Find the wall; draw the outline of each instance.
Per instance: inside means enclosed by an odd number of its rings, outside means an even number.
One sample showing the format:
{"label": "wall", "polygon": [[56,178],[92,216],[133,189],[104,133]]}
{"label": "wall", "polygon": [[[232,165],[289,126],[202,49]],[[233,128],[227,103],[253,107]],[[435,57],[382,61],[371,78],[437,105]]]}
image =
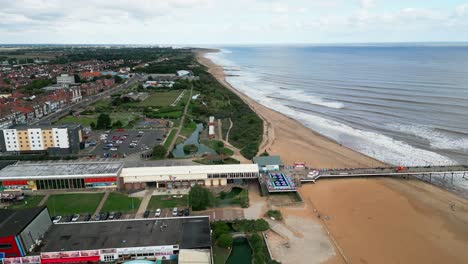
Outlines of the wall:
{"label": "wall", "polygon": [[22,245],[23,251],[29,252],[30,247],[35,243],[35,241],[42,238],[44,234],[49,228],[52,224],[48,210],[44,209],[19,235],[19,239]]}
{"label": "wall", "polygon": [[8,257],[20,257],[21,255],[21,253],[18,247],[14,236],[8,236],[6,237],[0,238],[0,244],[11,244],[11,248],[5,249],[0,248],[0,252],[6,253],[5,254],[5,256]]}

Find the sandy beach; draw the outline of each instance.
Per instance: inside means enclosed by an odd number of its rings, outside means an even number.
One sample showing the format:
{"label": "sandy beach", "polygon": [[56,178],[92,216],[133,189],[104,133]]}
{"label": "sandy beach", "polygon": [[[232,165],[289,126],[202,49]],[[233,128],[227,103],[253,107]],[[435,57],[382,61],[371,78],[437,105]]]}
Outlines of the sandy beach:
{"label": "sandy beach", "polygon": [[[335,251],[336,255],[325,263],[466,263],[468,254],[468,201],[452,193],[417,180],[381,179],[354,179],[320,180],[315,184],[308,184],[301,187],[299,191],[308,207],[300,212],[288,209],[281,209],[285,217],[301,215],[306,219],[313,219],[322,225],[323,229],[329,231],[330,241],[336,241]],[[285,164],[291,164],[296,161],[304,161],[309,167],[324,168],[351,167],[369,167],[384,166],[385,164],[343,146],[309,129],[298,122],[275,111],[259,104],[245,95],[237,91],[226,82],[223,69],[204,57],[201,51],[197,56],[199,61],[209,68],[210,73],[228,88],[236,93],[264,120],[265,132],[260,151],[266,150],[271,154],[279,154]]]}

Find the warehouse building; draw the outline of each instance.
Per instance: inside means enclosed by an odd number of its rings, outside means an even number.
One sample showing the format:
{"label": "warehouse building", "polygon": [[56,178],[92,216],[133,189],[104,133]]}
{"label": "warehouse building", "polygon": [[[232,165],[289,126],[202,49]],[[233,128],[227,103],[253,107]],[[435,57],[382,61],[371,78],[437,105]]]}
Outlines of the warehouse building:
{"label": "warehouse building", "polygon": [[117,188],[118,177],[123,167],[123,162],[45,162],[29,163],[19,162],[15,164],[7,166],[0,171],[0,180],[5,191],[14,191],[60,189],[75,189],[98,188]]}
{"label": "warehouse building", "polygon": [[[30,264],[49,263],[100,263],[104,262],[121,263],[131,260],[171,260],[167,263],[177,263],[180,253],[184,259],[188,256],[196,256],[198,263],[211,263],[211,240],[209,216],[146,219],[133,219],[90,222],[83,222],[52,224],[45,206],[38,209],[30,209],[41,212],[37,214],[32,214],[25,220],[19,210],[16,217],[10,218],[10,222],[20,221],[29,222],[23,230],[15,227],[15,232],[6,233],[8,240],[0,242],[3,247],[15,246],[15,253],[4,253],[3,264],[17,264],[26,263]],[[21,251],[29,245],[16,246],[16,242],[21,240],[20,235],[25,232],[25,240],[29,239],[29,233],[33,234],[34,243],[29,251]],[[8,237],[17,232],[18,239]],[[48,222],[43,225],[34,224],[44,222],[46,218]],[[7,212],[3,213],[0,209],[0,216],[4,216]]]}
{"label": "warehouse building", "polygon": [[257,179],[259,175],[258,165],[254,164],[236,164],[232,165],[210,165],[188,166],[158,167],[148,167],[124,168],[120,174],[121,182],[121,188],[128,190],[135,189],[142,189],[146,187],[167,188],[188,188],[196,185],[211,186],[223,186],[234,181],[239,180]]}
{"label": "warehouse building", "polygon": [[3,129],[0,133],[0,151],[4,152],[24,154],[47,153],[53,155],[58,155],[77,154],[84,146],[84,140],[81,125],[75,124],[67,124],[69,125],[47,126],[33,126],[21,127],[10,129]]}
{"label": "warehouse building", "polygon": [[28,254],[31,253],[34,247],[43,237],[52,224],[47,208],[43,206],[29,209],[18,210],[0,209],[0,259],[5,258],[10,258],[23,257]]}

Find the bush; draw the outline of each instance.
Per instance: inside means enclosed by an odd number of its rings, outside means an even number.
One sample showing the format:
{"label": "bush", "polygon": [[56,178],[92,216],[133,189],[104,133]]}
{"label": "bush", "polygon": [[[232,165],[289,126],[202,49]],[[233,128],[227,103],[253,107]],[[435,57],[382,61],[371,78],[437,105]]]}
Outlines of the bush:
{"label": "bush", "polygon": [[109,115],[107,114],[100,114],[98,117],[96,127],[96,129],[106,129],[111,127],[111,119]]}
{"label": "bush", "polygon": [[162,145],[158,145],[154,147],[153,150],[152,155],[153,153],[153,158],[158,159],[163,159],[165,156],[167,152],[167,149]]}
{"label": "bush", "polygon": [[215,239],[219,238],[222,234],[225,234],[230,232],[230,229],[227,223],[223,221],[216,221],[218,222],[214,222],[212,227],[213,229],[213,235]]}
{"label": "bush", "polygon": [[255,233],[250,237],[250,244],[252,248],[254,257],[254,263],[259,264],[267,263],[266,262],[265,254],[264,251],[264,243],[262,238],[259,234]]}
{"label": "bush", "polygon": [[188,154],[192,154],[197,152],[198,150],[198,146],[194,144],[188,144],[190,145],[185,145],[183,148],[183,150],[186,155]]}
{"label": "bush", "polygon": [[122,122],[120,120],[116,120],[118,121],[114,122],[112,126],[115,128],[122,128],[123,126]]}
{"label": "bush", "polygon": [[280,211],[278,210],[269,210],[266,214],[267,216],[271,218],[272,217],[276,219],[277,220],[282,220],[282,215]]}
{"label": "bush", "polygon": [[194,211],[205,210],[205,209],[213,204],[213,196],[210,190],[207,189],[199,185],[192,187],[189,192],[189,203],[190,205]]}
{"label": "bush", "polygon": [[233,241],[231,234],[225,233],[221,235],[220,236],[217,241],[218,246],[222,247],[223,248],[228,248],[232,247]]}
{"label": "bush", "polygon": [[269,229],[269,223],[262,219],[252,220],[248,220],[244,219],[242,220],[235,220],[232,225],[233,229],[237,232],[258,232],[265,231]]}

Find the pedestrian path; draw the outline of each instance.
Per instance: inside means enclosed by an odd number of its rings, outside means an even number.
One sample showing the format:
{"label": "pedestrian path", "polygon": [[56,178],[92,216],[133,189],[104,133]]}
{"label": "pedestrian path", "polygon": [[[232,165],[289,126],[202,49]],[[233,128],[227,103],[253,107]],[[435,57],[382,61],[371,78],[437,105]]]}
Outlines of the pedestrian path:
{"label": "pedestrian path", "polygon": [[149,203],[151,199],[153,192],[153,190],[147,190],[144,197],[143,198],[141,202],[138,210],[136,215],[138,216],[143,215],[146,210]]}
{"label": "pedestrian path", "polygon": [[50,196],[50,194],[46,194],[43,198],[38,205],[38,206],[42,206],[45,205]]}
{"label": "pedestrian path", "polygon": [[108,191],[106,191],[98,206],[95,211],[94,214],[95,215],[99,214],[105,203],[108,197],[110,192]]}

